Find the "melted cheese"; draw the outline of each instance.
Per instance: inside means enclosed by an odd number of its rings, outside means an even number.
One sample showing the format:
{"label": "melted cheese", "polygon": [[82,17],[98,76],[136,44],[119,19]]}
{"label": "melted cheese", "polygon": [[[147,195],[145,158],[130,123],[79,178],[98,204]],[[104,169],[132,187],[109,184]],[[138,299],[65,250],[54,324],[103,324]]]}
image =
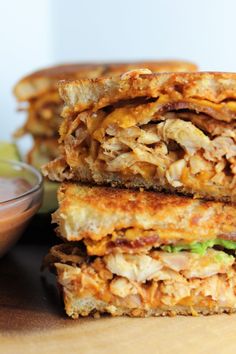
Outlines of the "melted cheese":
{"label": "melted cheese", "polygon": [[[101,122],[100,127],[94,134],[94,138],[100,141],[104,136],[106,129],[111,125],[116,125],[121,128],[125,129],[139,124],[139,125],[148,123],[153,117],[160,107],[166,105],[164,104],[182,102],[182,101],[181,99],[172,101],[168,95],[161,95],[155,102],[138,105],[139,106],[128,105],[124,107],[114,109],[114,111],[106,116],[106,118]],[[221,111],[225,107],[231,110],[236,112],[236,102],[232,101],[221,103],[214,103],[207,100],[194,99],[189,98],[189,99],[183,101],[183,102],[189,103],[203,107],[215,109],[213,110],[217,111]]]}
{"label": "melted cheese", "polygon": [[100,128],[93,134],[94,138],[100,141],[104,136],[107,128],[112,125],[116,125],[121,128],[125,129],[134,126],[138,123],[141,124],[145,124],[150,121],[160,105],[159,100],[156,101],[156,102],[144,104],[136,106],[130,105],[124,106],[126,107],[117,108],[112,112],[106,116],[106,117],[102,122]]}

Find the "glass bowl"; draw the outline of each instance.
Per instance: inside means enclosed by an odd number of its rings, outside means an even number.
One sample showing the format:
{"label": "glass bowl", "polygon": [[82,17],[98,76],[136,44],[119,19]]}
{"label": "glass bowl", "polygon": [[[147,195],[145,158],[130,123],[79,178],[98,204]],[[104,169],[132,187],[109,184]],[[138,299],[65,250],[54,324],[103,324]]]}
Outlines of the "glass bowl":
{"label": "glass bowl", "polygon": [[22,234],[31,218],[39,209],[42,201],[43,189],[43,178],[39,171],[26,163],[0,159],[0,257],[3,255],[15,244]]}

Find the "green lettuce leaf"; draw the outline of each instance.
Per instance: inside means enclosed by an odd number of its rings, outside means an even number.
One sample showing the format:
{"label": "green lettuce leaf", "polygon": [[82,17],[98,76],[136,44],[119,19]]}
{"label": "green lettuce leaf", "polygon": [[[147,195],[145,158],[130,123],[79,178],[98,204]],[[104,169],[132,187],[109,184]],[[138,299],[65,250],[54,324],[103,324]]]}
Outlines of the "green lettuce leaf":
{"label": "green lettuce leaf", "polygon": [[174,252],[174,253],[182,251],[188,251],[202,255],[204,255],[207,249],[216,246],[220,246],[226,249],[235,250],[236,250],[236,243],[235,241],[227,240],[216,238],[216,239],[204,241],[205,242],[194,242],[187,244],[166,245],[162,246],[161,247],[162,250],[168,252]]}

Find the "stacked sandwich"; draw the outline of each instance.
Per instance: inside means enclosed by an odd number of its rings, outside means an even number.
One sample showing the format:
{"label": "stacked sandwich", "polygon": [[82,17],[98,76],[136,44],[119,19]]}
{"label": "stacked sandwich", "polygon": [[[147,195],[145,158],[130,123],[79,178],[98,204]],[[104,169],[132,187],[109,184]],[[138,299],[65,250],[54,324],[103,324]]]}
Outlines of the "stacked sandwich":
{"label": "stacked sandwich", "polygon": [[38,169],[45,163],[55,158],[59,155],[58,144],[58,131],[61,121],[60,113],[61,114],[63,103],[58,93],[57,86],[58,81],[64,79],[94,78],[107,75],[116,75],[127,70],[144,66],[156,72],[171,71],[194,71],[197,69],[195,65],[189,62],[173,61],[155,61],[157,62],[114,64],[66,64],[52,67],[35,72],[21,79],[15,86],[14,93],[18,101],[22,104],[19,109],[28,111],[27,119],[23,127],[16,132],[15,136],[19,137],[25,134],[30,134],[33,139],[33,146],[27,156],[27,161]]}
{"label": "stacked sandwich", "polygon": [[236,311],[236,265],[235,261],[236,239],[236,176],[236,74],[218,73],[164,73],[154,74],[145,69],[126,72],[118,77],[59,82],[59,93],[65,103],[60,134],[61,156],[43,167],[43,171],[50,179],[62,182],[58,195],[59,207],[53,216],[53,221],[58,224],[57,231],[65,243],[52,247],[46,261],[56,270],[58,282],[62,290],[67,314],[73,318],[106,312],[113,315],[148,316],[183,314],[209,314]]}

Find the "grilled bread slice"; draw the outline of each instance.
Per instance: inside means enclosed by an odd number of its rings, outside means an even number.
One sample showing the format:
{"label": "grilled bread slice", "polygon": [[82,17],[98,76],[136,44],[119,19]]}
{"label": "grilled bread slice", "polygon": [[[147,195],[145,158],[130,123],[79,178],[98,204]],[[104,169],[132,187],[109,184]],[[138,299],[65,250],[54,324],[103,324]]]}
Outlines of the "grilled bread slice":
{"label": "grilled bread slice", "polygon": [[184,245],[188,248],[201,246],[199,242],[205,242],[205,246],[210,242],[221,244],[228,241],[236,241],[236,209],[234,205],[218,202],[203,201],[182,196],[170,195],[146,191],[138,191],[108,187],[90,186],[69,183],[65,183],[60,186],[58,193],[59,208],[53,215],[53,222],[57,224],[57,234],[68,242],[84,240],[88,254],[102,256],[115,251],[133,253],[145,253],[154,247]]}
{"label": "grilled bread slice", "polygon": [[34,72],[22,78],[15,86],[13,91],[16,97],[19,101],[25,101],[30,100],[47,92],[57,88],[57,81],[62,80],[85,78],[94,78],[106,75],[107,76],[120,74],[126,71],[143,67],[148,68],[155,72],[167,72],[171,71],[175,72],[188,71],[196,71],[197,67],[195,64],[184,61],[173,61],[168,60],[164,61],[153,61],[122,63],[71,63],[54,66]]}

